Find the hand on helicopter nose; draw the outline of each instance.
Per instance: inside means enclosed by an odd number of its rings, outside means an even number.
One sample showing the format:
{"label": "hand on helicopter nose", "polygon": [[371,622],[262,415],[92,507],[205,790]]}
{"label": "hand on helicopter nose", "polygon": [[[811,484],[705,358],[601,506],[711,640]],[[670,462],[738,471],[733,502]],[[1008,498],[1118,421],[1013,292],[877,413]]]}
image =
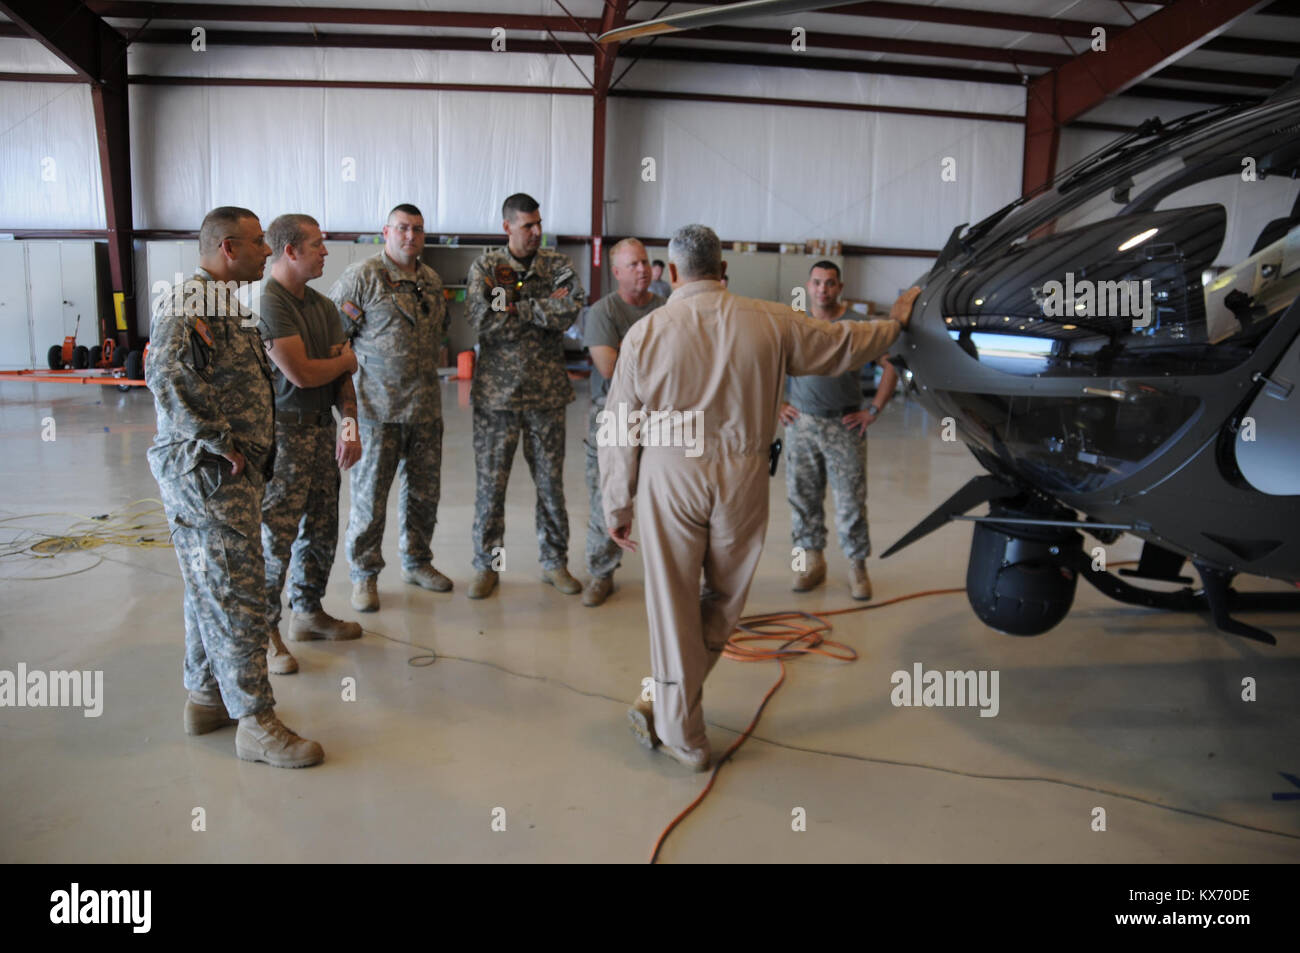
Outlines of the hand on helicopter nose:
{"label": "hand on helicopter nose", "polygon": [[906,291],[894,302],[890,312],[890,318],[899,322],[906,329],[910,320],[913,304],[921,292],[919,286],[913,286]]}

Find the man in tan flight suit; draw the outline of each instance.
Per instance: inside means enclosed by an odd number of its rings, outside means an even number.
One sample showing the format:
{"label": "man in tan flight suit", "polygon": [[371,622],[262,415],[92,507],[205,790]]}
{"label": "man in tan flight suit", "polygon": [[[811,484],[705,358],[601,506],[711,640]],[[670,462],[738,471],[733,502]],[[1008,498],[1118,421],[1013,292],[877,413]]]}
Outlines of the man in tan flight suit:
{"label": "man in tan flight suit", "polygon": [[691,225],[678,230],[669,244],[669,268],[673,292],[666,305],[634,324],[622,343],[598,438],[602,499],[611,536],[626,550],[636,550],[630,536],[635,497],[642,529],[654,706],[639,702],[627,713],[638,740],[697,770],[707,770],[711,757],[702,707],[703,682],[717,661],[741,613],[761,552],[767,523],[769,460],[785,375],[841,374],[883,355],[906,324],[919,289],[911,289],[896,302],[888,321],[830,323],[810,318],[784,305],[731,295],[721,283],[725,270],[718,236],[706,226]]}

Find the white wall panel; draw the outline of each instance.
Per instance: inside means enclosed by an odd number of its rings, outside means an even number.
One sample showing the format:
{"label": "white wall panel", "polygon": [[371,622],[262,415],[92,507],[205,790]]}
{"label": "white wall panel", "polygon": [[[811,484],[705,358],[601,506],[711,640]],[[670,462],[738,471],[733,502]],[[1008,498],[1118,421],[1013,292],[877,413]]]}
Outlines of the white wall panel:
{"label": "white wall panel", "polygon": [[59,58],[34,39],[0,37],[0,72],[58,73],[71,75],[74,71],[62,62]]}
{"label": "white wall panel", "polygon": [[[955,225],[975,221],[1019,195],[1022,133],[1016,126],[972,121],[763,106],[615,99],[610,102],[611,145],[606,163],[607,197],[618,201],[609,212],[608,231],[663,237],[692,220],[713,226],[725,238],[767,241],[798,241],[810,238],[839,238],[848,243],[927,248],[940,248]],[[645,157],[656,159],[657,182],[644,182],[641,173]],[[955,159],[956,180],[942,180],[943,159]]]}
{"label": "white wall panel", "polygon": [[136,228],[194,229],[208,209],[225,203],[250,207],[265,223],[285,211],[304,211],[317,217],[328,231],[378,231],[389,209],[402,202],[414,203],[424,212],[428,231],[480,233],[499,229],[501,201],[512,191],[527,191],[541,202],[548,233],[586,233],[589,227],[591,104],[586,98],[537,94],[497,94],[379,90],[260,89],[243,87],[133,87],[132,96]]}
{"label": "white wall panel", "polygon": [[[329,89],[314,120],[324,131],[322,154],[296,148],[292,152],[294,162],[316,168],[323,183],[323,197],[302,208],[322,221],[329,231],[380,231],[391,208],[400,203],[415,204],[425,214],[427,231],[438,231],[436,213],[438,205],[439,126],[437,116],[437,94],[385,91]],[[354,175],[355,179],[345,178],[345,159]],[[278,211],[292,211],[282,204]]]}
{"label": "white wall panel", "polygon": [[192,87],[131,86],[129,104],[132,144],[132,191],[134,225],[139,229],[162,228],[197,229],[203,213],[212,206],[209,152],[211,131],[207,89]]}
{"label": "white wall panel", "polygon": [[[542,205],[543,230],[551,234],[589,231],[590,185],[590,103],[582,111],[553,106],[554,97],[542,95],[487,96],[467,93],[443,93],[438,96],[438,126],[445,137],[437,165],[439,206],[436,220],[443,231],[490,232],[500,231],[502,201],[513,192],[527,192]],[[580,168],[555,173],[555,164],[561,161],[552,150],[565,154],[571,143],[583,143],[583,128],[579,122],[584,111],[586,151],[581,160],[571,152],[567,161]]]}
{"label": "white wall panel", "polygon": [[105,224],[97,144],[88,85],[0,82],[0,209],[0,228],[39,228],[46,227],[103,229]]}
{"label": "white wall panel", "polygon": [[[63,288],[61,279],[60,242],[28,241],[28,268],[32,335],[37,359],[41,361],[51,344],[61,344],[65,335],[72,333],[72,326],[64,326]],[[80,342],[84,344],[83,335],[78,334]]]}
{"label": "white wall panel", "polygon": [[251,88],[208,88],[211,192],[208,207],[231,205],[246,206],[259,215],[264,226],[281,211],[314,211],[323,205],[323,160],[324,89],[278,89],[273,91]]}
{"label": "white wall panel", "polygon": [[32,349],[28,297],[25,242],[3,241],[0,245],[0,368],[12,369],[36,366],[37,356]]}

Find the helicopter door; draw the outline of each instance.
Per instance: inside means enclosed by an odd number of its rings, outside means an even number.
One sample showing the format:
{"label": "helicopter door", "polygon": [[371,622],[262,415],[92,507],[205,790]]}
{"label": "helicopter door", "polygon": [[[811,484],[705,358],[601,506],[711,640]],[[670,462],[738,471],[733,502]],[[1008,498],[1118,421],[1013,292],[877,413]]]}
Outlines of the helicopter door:
{"label": "helicopter door", "polygon": [[1261,389],[1251,404],[1237,435],[1235,449],[1238,466],[1245,479],[1260,492],[1271,495],[1300,495],[1300,396],[1295,389],[1300,382],[1300,336],[1298,336],[1270,374],[1263,380]]}

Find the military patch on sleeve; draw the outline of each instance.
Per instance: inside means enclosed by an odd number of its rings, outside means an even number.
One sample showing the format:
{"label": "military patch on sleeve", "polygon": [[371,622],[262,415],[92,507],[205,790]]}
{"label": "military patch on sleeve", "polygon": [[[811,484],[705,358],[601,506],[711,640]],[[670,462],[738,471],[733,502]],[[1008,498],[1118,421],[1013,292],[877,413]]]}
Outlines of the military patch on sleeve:
{"label": "military patch on sleeve", "polygon": [[498,264],[495,269],[495,277],[498,284],[504,286],[514,283],[516,276],[512,267],[507,264]]}
{"label": "military patch on sleeve", "polygon": [[564,268],[554,279],[554,285],[558,287],[570,280],[574,277],[574,271],[570,268]]}
{"label": "military patch on sleeve", "polygon": [[194,330],[205,344],[211,348],[215,345],[214,339],[208,326],[202,318],[196,318],[194,324]]}
{"label": "military patch on sleeve", "polygon": [[340,306],[340,310],[354,322],[360,322],[363,313],[352,301],[346,301]]}

